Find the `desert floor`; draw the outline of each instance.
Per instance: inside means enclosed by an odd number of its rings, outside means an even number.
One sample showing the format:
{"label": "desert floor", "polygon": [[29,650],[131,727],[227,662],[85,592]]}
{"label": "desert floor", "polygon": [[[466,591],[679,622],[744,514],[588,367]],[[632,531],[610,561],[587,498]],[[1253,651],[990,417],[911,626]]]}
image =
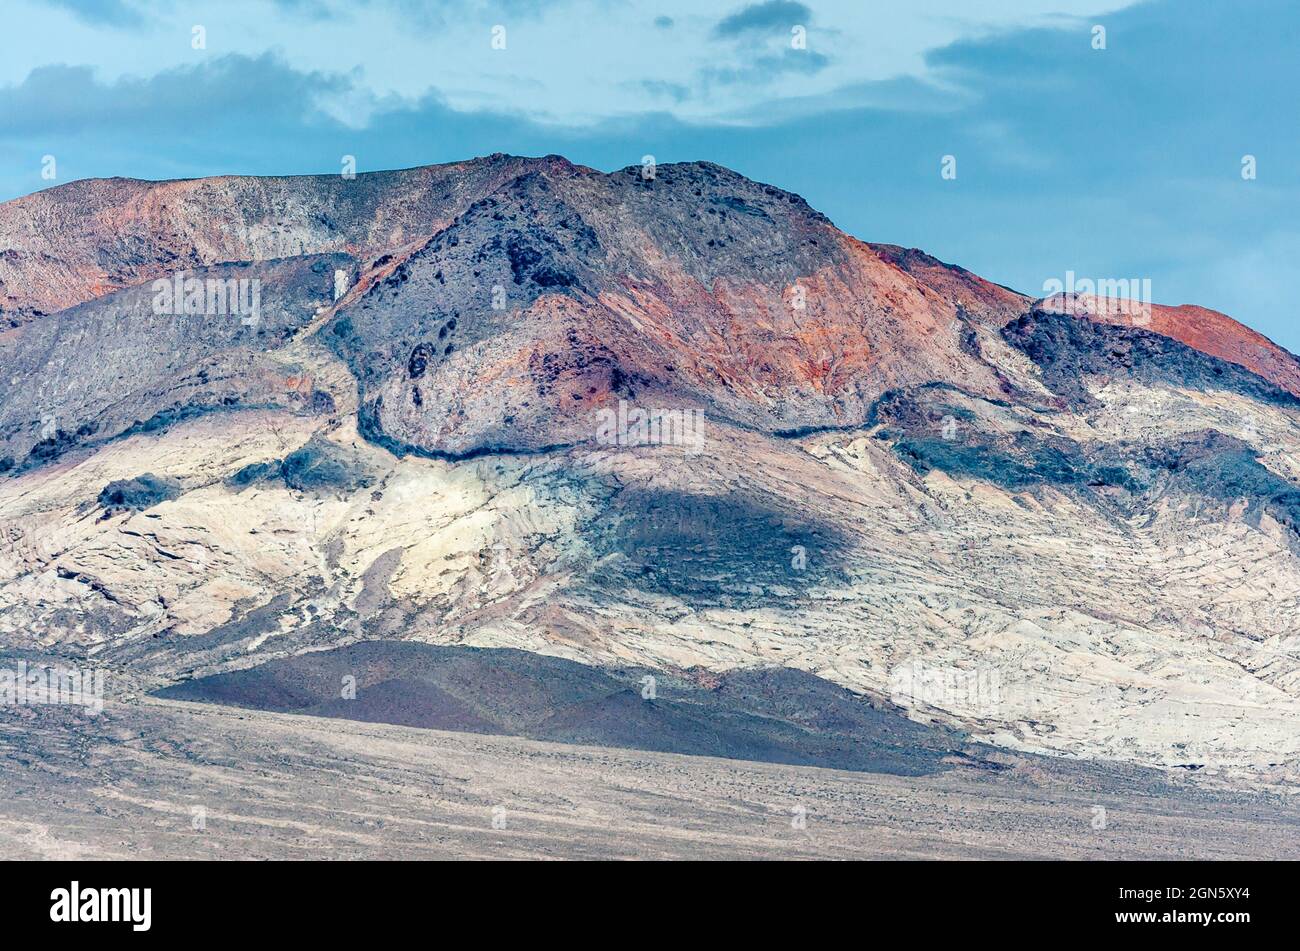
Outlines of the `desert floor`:
{"label": "desert floor", "polygon": [[589,747],[251,711],[152,699],[111,704],[95,719],[52,707],[0,711],[0,854],[6,858],[261,859],[574,859],[1237,858],[1300,858],[1300,803],[1271,793],[1212,790],[1187,778],[1123,767],[1006,754],[999,768],[962,766],[930,776],[908,777]]}

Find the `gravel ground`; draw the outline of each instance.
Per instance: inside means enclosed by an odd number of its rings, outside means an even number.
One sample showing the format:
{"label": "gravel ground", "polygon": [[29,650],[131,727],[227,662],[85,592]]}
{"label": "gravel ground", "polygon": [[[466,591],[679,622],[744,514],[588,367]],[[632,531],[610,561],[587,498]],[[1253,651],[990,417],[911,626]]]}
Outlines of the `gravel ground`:
{"label": "gravel ground", "polygon": [[957,768],[931,776],[905,777],[568,745],[151,700],[111,704],[95,719],[52,707],[7,708],[0,713],[0,854],[7,858],[263,859],[532,858],[654,859],[903,858],[1300,858],[1300,808],[1276,795],[1212,790],[1189,779],[1127,767],[1006,754],[998,768]]}

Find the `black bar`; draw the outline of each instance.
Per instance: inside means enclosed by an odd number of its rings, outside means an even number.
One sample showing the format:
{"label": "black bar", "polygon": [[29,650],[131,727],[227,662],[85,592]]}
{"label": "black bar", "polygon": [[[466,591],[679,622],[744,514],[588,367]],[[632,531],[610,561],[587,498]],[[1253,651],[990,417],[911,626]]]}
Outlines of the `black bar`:
{"label": "black bar", "polygon": [[[920,941],[947,934],[1035,934],[1044,937],[1137,933],[1146,938],[1203,934],[1218,940],[1291,934],[1294,867],[1280,863],[787,863],[631,863],[593,869],[589,863],[559,863],[540,869],[529,863],[201,863],[53,862],[0,865],[0,918],[10,939],[29,934],[91,936],[110,932],[129,940],[202,935],[205,941],[244,937],[375,938],[376,929],[423,929],[435,924],[446,941],[466,927],[483,935],[514,928],[537,933],[585,931],[618,940],[722,929],[769,931],[773,920],[819,931],[836,924],[873,942],[901,927]],[[149,931],[136,931],[131,923],[51,922],[52,893],[75,882],[80,890],[150,888]],[[1151,920],[1118,919],[1136,914]]]}

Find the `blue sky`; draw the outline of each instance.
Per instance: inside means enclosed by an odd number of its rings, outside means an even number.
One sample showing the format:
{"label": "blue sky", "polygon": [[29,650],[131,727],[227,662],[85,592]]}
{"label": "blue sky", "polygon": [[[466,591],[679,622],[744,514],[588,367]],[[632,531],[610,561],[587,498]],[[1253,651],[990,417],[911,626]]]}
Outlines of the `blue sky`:
{"label": "blue sky", "polygon": [[[845,230],[864,239],[914,246],[1030,294],[1073,271],[1081,277],[1151,279],[1155,301],[1214,306],[1300,352],[1300,327],[1290,294],[1300,250],[1300,6],[1287,0],[911,0],[764,0],[756,3],[698,0],[385,0],[6,0],[0,47],[0,201],[82,177],[117,175],[152,178],[340,171],[341,156],[355,154],[360,171],[454,160],[499,151],[564,156],[606,170],[640,162],[708,159],[801,194]],[[939,174],[946,154],[956,157],[956,179]],[[57,179],[41,178],[46,155],[55,156]],[[1241,176],[1246,155],[1255,156],[1256,178]],[[1094,49],[1097,26],[1105,28],[1105,49]]]}

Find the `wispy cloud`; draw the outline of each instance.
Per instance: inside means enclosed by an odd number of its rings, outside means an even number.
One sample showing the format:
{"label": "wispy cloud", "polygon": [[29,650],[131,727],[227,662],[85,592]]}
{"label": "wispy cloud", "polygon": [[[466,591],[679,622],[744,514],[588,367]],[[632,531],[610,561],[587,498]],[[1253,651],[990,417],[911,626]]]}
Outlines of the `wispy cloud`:
{"label": "wispy cloud", "polygon": [[785,75],[792,73],[810,75],[821,71],[829,65],[829,59],[822,54],[807,50],[786,49],[776,53],[764,53],[735,66],[708,67],[700,72],[700,79],[706,89],[716,84],[726,85],[739,84],[751,85],[777,82]]}
{"label": "wispy cloud", "polygon": [[731,38],[754,33],[770,32],[782,28],[787,32],[795,25],[808,25],[812,18],[812,10],[804,4],[793,0],[767,0],[760,3],[752,4],[722,19],[713,30],[715,36],[721,38]]}
{"label": "wispy cloud", "polygon": [[11,117],[0,134],[7,138],[71,132],[86,133],[98,129],[121,129],[140,136],[142,142],[162,138],[179,128],[208,137],[225,121],[244,117],[251,123],[273,118],[290,118],[296,123],[324,114],[329,99],[354,91],[347,76],[295,71],[271,53],[253,58],[232,54],[196,66],[175,68],[148,78],[123,78],[107,84],[96,80],[92,69],[82,66],[48,66],[35,70],[22,85],[0,89],[0,112]]}
{"label": "wispy cloud", "polygon": [[100,25],[129,26],[137,25],[143,20],[139,10],[125,0],[40,0],[50,6],[67,10],[89,23]]}

